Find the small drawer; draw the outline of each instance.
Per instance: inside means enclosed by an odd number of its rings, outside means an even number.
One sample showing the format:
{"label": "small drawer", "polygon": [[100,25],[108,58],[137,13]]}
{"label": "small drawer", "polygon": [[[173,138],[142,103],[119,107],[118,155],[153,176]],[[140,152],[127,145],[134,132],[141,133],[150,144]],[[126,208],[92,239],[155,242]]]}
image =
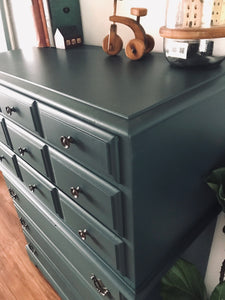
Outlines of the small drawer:
{"label": "small drawer", "polygon": [[11,197],[15,202],[19,202],[22,196],[22,195],[15,186],[14,184],[15,182],[15,178],[14,180],[11,176],[10,177],[8,173],[3,172],[4,178],[5,181],[8,188],[9,193]]}
{"label": "small drawer", "polygon": [[53,180],[52,170],[50,165],[50,161],[48,152],[48,148],[46,145],[31,134],[12,123],[6,120],[7,129],[10,136],[11,143],[15,153],[21,156],[22,160],[23,159],[34,168],[51,179]]}
{"label": "small drawer", "polygon": [[20,178],[21,178],[21,175],[17,161],[16,155],[7,147],[4,144],[0,143],[0,167],[3,166],[1,167],[5,168],[13,173]]}
{"label": "small drawer", "polygon": [[91,169],[110,176],[119,181],[119,170],[118,147],[118,138],[115,136],[81,121],[77,119],[70,117],[65,114],[49,108],[43,105],[40,105],[40,112],[44,133],[48,141],[74,160]]}
{"label": "small drawer", "polygon": [[20,124],[26,128],[35,132],[42,136],[42,131],[36,101],[23,95],[16,92],[10,89],[0,86],[0,101],[1,105],[2,113],[10,119]]}
{"label": "small drawer", "polygon": [[64,193],[59,192],[59,196],[63,214],[64,221],[77,236],[78,236],[100,256],[104,260],[114,268],[120,270],[121,274],[125,272],[125,268],[124,245],[123,241],[114,234],[107,229],[100,223],[69,198],[63,194]]}
{"label": "small drawer", "polygon": [[[60,256],[64,257],[74,270],[82,277],[88,288],[91,288],[93,293],[93,298],[83,298],[86,299],[95,299],[94,295],[98,295],[98,293],[108,291],[106,299],[112,299],[116,300],[127,299],[134,299],[133,291],[129,289],[127,285],[120,276],[116,275],[107,265],[86,247],[74,236],[72,236],[60,219],[53,217],[50,213],[45,210],[42,210],[40,206],[29,198],[27,198],[22,205],[15,204],[18,209],[22,212],[25,217],[22,221],[25,231],[27,230],[44,251],[47,251],[43,242],[43,238],[50,243],[53,251],[56,250]],[[51,251],[47,254],[51,256],[54,263],[58,264],[60,271],[63,267]],[[30,216],[29,217],[35,225],[34,227],[25,216]],[[68,276],[67,269],[63,273],[64,276]],[[37,229],[42,233],[38,235]],[[98,286],[100,289],[96,290]]]}
{"label": "small drawer", "polygon": [[61,209],[60,205],[58,201],[57,192],[56,188],[47,180],[44,177],[34,170],[24,162],[22,160],[18,160],[18,162],[20,169],[23,183],[29,191],[30,193],[36,197],[49,208],[54,212],[56,212],[61,218],[62,216]]}
{"label": "small drawer", "polygon": [[123,233],[122,210],[122,204],[120,191],[73,161],[49,147],[50,154],[56,185],[73,200],[103,223],[108,227],[122,235]]}

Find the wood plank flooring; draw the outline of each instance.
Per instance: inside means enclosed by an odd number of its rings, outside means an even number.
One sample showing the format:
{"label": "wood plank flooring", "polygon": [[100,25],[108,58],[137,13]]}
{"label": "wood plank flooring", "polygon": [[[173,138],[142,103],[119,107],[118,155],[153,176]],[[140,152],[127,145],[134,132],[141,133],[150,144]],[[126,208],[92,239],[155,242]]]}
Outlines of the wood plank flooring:
{"label": "wood plank flooring", "polygon": [[26,241],[14,206],[1,172],[0,173],[0,300],[60,300],[60,298],[38,270],[30,261],[25,249]]}

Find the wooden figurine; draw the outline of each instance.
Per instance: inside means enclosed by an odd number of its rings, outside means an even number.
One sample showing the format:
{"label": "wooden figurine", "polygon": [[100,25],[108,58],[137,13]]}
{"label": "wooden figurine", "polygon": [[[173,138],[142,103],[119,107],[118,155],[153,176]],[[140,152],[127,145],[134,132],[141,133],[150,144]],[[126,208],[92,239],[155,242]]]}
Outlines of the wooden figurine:
{"label": "wooden figurine", "polygon": [[122,50],[123,44],[122,40],[117,33],[117,27],[116,23],[120,23],[125,25],[129,27],[134,31],[135,39],[130,40],[127,45],[125,49],[126,56],[132,60],[137,60],[141,58],[145,54],[150,52],[154,47],[155,43],[153,37],[150,35],[145,33],[145,31],[140,23],[140,17],[147,15],[147,8],[131,8],[131,14],[138,18],[135,20],[131,18],[116,15],[117,4],[117,0],[114,0],[114,11],[113,15],[109,17],[109,20],[113,22],[110,28],[110,33],[104,38],[102,47],[105,52],[109,55],[116,55]]}

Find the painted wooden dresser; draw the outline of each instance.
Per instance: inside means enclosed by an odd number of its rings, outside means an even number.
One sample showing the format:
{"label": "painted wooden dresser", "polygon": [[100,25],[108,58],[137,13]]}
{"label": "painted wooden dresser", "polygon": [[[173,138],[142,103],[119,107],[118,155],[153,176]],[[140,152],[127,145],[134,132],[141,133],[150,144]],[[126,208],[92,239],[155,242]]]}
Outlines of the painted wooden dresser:
{"label": "painted wooden dresser", "polygon": [[225,67],[208,70],[172,69],[161,54],[153,53],[138,62],[129,61],[125,56],[107,57],[99,47],[85,46],[75,50],[67,51],[52,49],[34,49],[23,52],[19,50],[0,54],[0,140],[0,165],[19,216],[27,241],[26,249],[30,258],[58,292],[62,299],[77,300],[111,299],[118,300],[153,300],[151,292],[158,280],[177,258],[218,214],[219,210],[215,196],[205,183],[205,179],[212,169],[225,164]]}

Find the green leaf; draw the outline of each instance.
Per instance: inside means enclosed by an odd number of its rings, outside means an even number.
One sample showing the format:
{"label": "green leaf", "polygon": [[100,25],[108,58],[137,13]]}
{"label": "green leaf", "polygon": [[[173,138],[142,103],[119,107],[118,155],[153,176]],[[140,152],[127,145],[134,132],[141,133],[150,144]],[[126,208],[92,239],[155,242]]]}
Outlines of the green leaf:
{"label": "green leaf", "polygon": [[211,189],[215,191],[218,201],[222,208],[225,213],[225,195],[224,190],[225,192],[225,168],[220,168],[212,171],[210,175],[208,176],[206,180],[208,185]]}
{"label": "green leaf", "polygon": [[162,279],[161,284],[161,296],[163,300],[207,300],[206,288],[204,284],[204,281],[196,267],[192,264],[180,258],[175,264]]}
{"label": "green leaf", "polygon": [[214,290],[211,295],[210,300],[225,300],[225,282],[221,282],[223,283],[218,284]]}

